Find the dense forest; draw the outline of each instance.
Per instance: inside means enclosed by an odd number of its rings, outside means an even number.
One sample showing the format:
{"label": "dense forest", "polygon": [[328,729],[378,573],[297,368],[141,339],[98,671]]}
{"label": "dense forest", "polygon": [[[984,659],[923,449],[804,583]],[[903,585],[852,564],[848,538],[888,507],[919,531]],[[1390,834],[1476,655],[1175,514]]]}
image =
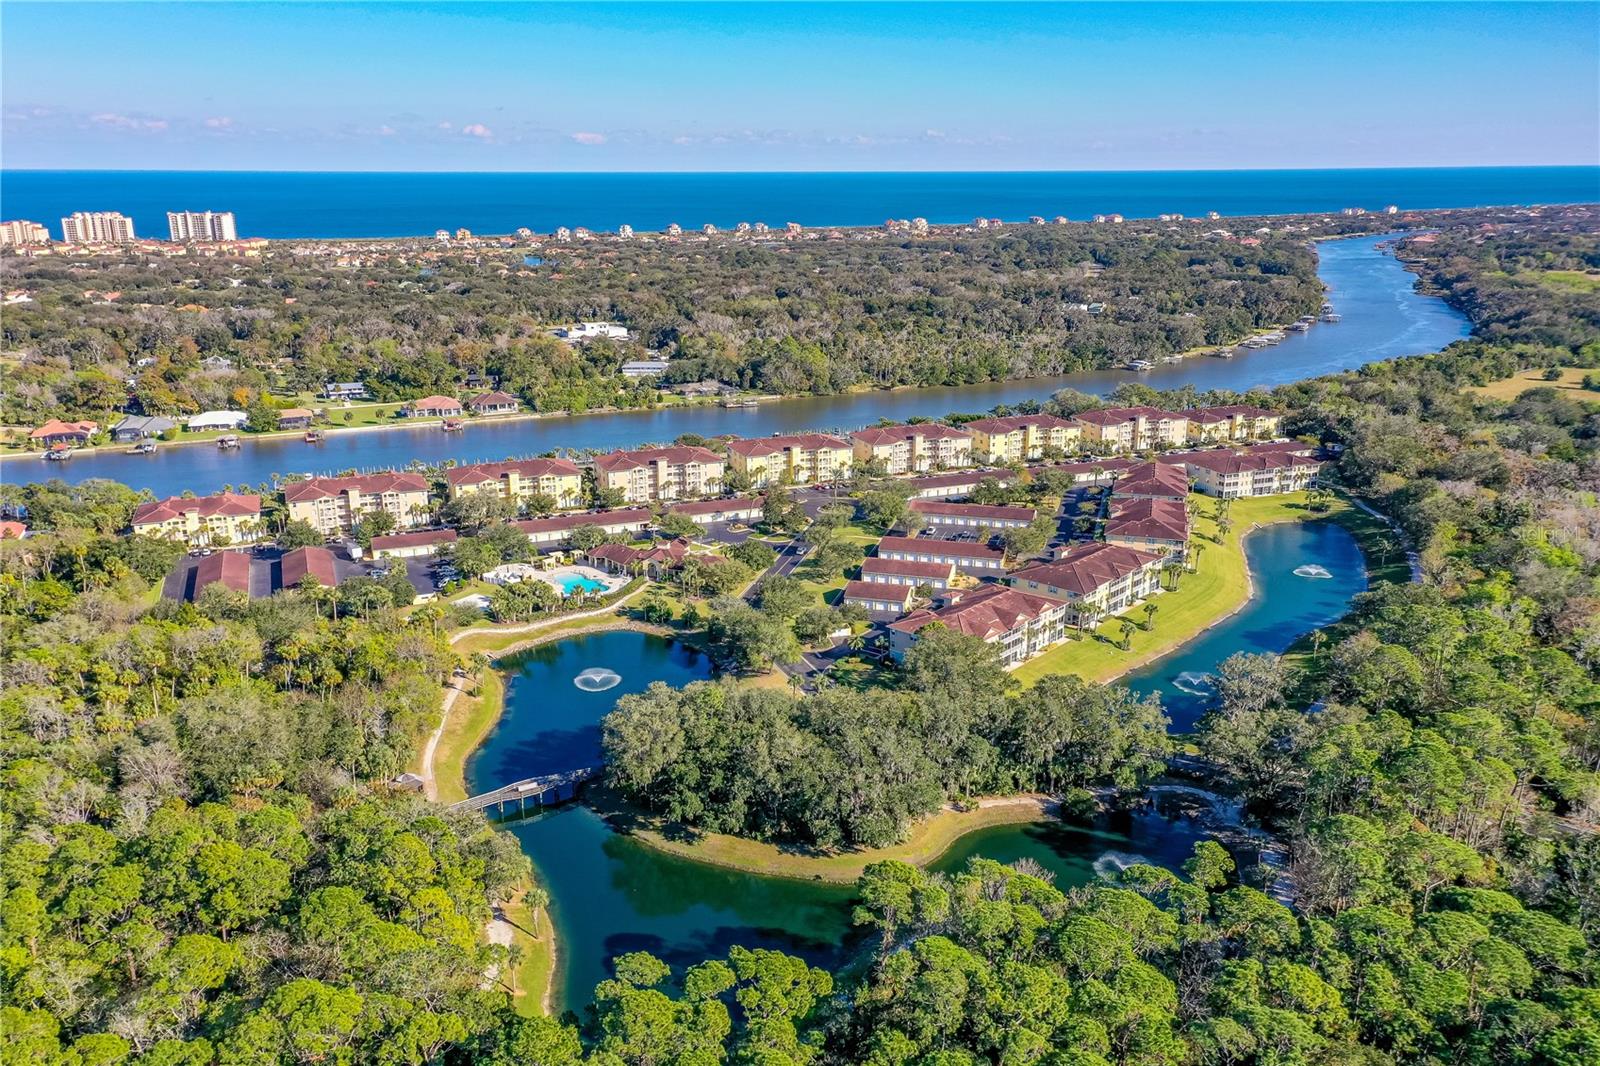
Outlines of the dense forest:
{"label": "dense forest", "polygon": [[[511,837],[387,787],[436,720],[439,684],[456,663],[443,637],[457,619],[429,606],[405,616],[379,599],[296,590],[256,603],[214,588],[192,606],[155,600],[174,548],[118,536],[134,494],[104,483],[35,492],[31,537],[0,542],[0,715],[3,731],[0,1062],[71,1066],[467,1062],[511,1066],[804,1063],[1204,1066],[1590,1066],[1600,1055],[1600,407],[1581,390],[1537,386],[1508,401],[1462,388],[1524,368],[1600,365],[1596,297],[1566,279],[1600,265],[1597,229],[1527,221],[1499,229],[1461,226],[1403,247],[1425,281],[1474,316],[1475,337],[1444,352],[1285,387],[1272,400],[1295,413],[1292,431],[1344,447],[1332,476],[1395,518],[1418,552],[1422,581],[1367,592],[1350,617],[1289,657],[1235,656],[1219,672],[1215,704],[1189,741],[1214,778],[1289,846],[1290,865],[1273,885],[1208,842],[1177,872],[1134,864],[1111,883],[1058,888],[1036,870],[979,862],[951,878],[880,863],[861,878],[856,919],[870,933],[854,966],[834,976],[778,953],[737,950],[677,972],[644,952],[620,956],[583,1017],[518,1019],[491,974],[506,958],[481,935],[490,908],[527,885],[528,866]],[[847,844],[885,839],[930,805],[980,789],[1110,787],[1126,802],[1167,751],[1157,706],[1061,677],[1022,695],[1006,691],[977,648],[953,639],[887,695],[740,693],[718,683],[651,691],[623,702],[605,729],[620,781],[685,823],[778,839]]]}
{"label": "dense forest", "polygon": [[[620,363],[653,348],[675,358],[665,382],[706,380],[775,393],[835,392],[855,386],[954,384],[1056,373],[1227,342],[1316,309],[1322,298],[1308,235],[1359,228],[1363,222],[1274,219],[1162,225],[1013,227],[1007,231],[911,237],[868,232],[801,241],[594,242],[544,249],[541,267],[523,266],[524,249],[411,247],[362,255],[358,248],[277,243],[252,261],[153,257],[2,260],[7,288],[27,291],[33,302],[8,306],[3,326],[10,385],[0,403],[0,423],[25,426],[51,416],[103,416],[133,397],[144,414],[174,414],[248,405],[264,393],[314,392],[328,381],[362,381],[381,401],[467,391],[468,375],[486,375],[539,411],[648,404],[656,390],[620,377]],[[633,342],[566,345],[549,336],[550,326],[581,319],[619,320],[632,330]]]}

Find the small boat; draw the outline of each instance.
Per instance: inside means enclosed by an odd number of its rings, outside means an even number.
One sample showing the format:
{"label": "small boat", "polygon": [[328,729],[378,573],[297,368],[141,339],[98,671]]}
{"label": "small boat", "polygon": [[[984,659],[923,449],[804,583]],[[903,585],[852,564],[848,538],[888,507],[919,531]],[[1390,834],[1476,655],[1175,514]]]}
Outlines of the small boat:
{"label": "small boat", "polygon": [[754,408],[759,406],[756,400],[750,399],[741,399],[739,400],[725,400],[721,402],[721,406],[727,409]]}
{"label": "small boat", "polygon": [[303,439],[307,443],[321,443],[325,439],[323,431],[319,430],[309,430],[305,432]]}
{"label": "small boat", "polygon": [[61,443],[53,445],[44,453],[43,458],[48,461],[64,461],[70,459],[72,454],[72,449],[70,445]]}
{"label": "small boat", "polygon": [[464,423],[459,419],[445,419],[442,424],[442,429],[446,432],[456,432],[464,429]]}
{"label": "small boat", "polygon": [[1309,331],[1310,324],[1302,321],[1298,321],[1289,325],[1287,329],[1292,332],[1301,333]]}
{"label": "small boat", "polygon": [[149,454],[155,452],[157,448],[157,444],[153,441],[147,440],[143,440],[130,449],[128,454]]}
{"label": "small boat", "polygon": [[1338,313],[1331,310],[1326,310],[1319,316],[1319,320],[1326,323],[1336,323],[1341,321],[1342,316]]}
{"label": "small boat", "polygon": [[1162,357],[1159,361],[1161,364],[1168,365],[1178,364],[1182,362],[1183,356],[1179,355],[1170,355]]}
{"label": "small boat", "polygon": [[240,448],[241,444],[240,439],[237,435],[228,434],[218,439],[217,444],[219,450],[234,450]]}
{"label": "small boat", "polygon": [[1235,354],[1235,349],[1228,347],[1219,347],[1210,353],[1212,356],[1224,359],[1231,359]]}
{"label": "small boat", "polygon": [[1143,359],[1136,359],[1128,361],[1125,365],[1126,369],[1143,372],[1152,369],[1155,364],[1149,360]]}

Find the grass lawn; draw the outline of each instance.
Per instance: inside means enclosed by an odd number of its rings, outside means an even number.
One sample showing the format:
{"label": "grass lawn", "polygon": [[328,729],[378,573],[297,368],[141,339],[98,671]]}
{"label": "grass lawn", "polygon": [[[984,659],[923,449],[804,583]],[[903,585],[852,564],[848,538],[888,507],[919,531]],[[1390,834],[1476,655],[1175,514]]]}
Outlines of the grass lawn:
{"label": "grass lawn", "polygon": [[1585,398],[1600,403],[1600,392],[1590,392],[1583,389],[1582,383],[1584,376],[1600,373],[1593,369],[1567,367],[1562,369],[1561,380],[1552,382],[1544,379],[1544,370],[1538,369],[1521,372],[1510,378],[1492,382],[1486,385],[1468,387],[1467,391],[1497,399],[1508,401],[1514,400],[1523,393],[1534,389],[1547,387],[1580,393]]}
{"label": "grass lawn", "polygon": [[1588,293],[1600,291],[1600,273],[1585,272],[1572,270],[1552,270],[1542,272],[1537,275],[1540,282],[1548,286]]}
{"label": "grass lawn", "polygon": [[504,695],[504,684],[499,671],[484,670],[473,693],[464,692],[456,698],[435,752],[434,771],[439,803],[449,804],[465,799],[468,795],[464,779],[464,760],[480,745],[499,717]]}
{"label": "grass lawn", "polygon": [[1145,621],[1143,603],[1102,622],[1098,629],[1081,640],[1069,641],[1020,666],[1013,674],[1025,687],[1048,675],[1070,673],[1092,681],[1106,682],[1188,641],[1249,601],[1249,578],[1241,541],[1250,528],[1279,522],[1335,518],[1354,507],[1342,500],[1334,500],[1326,513],[1314,514],[1308,510],[1304,492],[1272,497],[1235,500],[1230,511],[1232,527],[1219,541],[1213,515],[1217,500],[1195,495],[1199,509],[1194,521],[1194,535],[1205,547],[1199,558],[1197,572],[1182,574],[1178,590],[1167,592],[1151,601],[1159,605],[1152,630],[1139,628],[1132,635],[1128,652],[1116,647],[1121,637],[1119,619],[1124,617],[1141,624]]}
{"label": "grass lawn", "polygon": [[546,1001],[553,980],[555,936],[547,911],[542,909],[536,914],[519,898],[516,902],[505,905],[503,909],[506,919],[513,927],[513,942],[522,949],[522,958],[515,968],[511,983],[514,990],[513,1007],[521,1016],[530,1017],[544,1014]]}
{"label": "grass lawn", "polygon": [[922,866],[935,860],[963,835],[988,826],[1040,821],[1052,816],[1053,804],[1047,797],[1027,795],[983,801],[969,812],[946,809],[913,823],[905,842],[884,848],[828,853],[780,846],[722,834],[684,834],[661,820],[630,807],[616,793],[603,786],[588,789],[587,800],[612,823],[649,846],[697,862],[799,880],[854,883],[869,863],[894,859]]}

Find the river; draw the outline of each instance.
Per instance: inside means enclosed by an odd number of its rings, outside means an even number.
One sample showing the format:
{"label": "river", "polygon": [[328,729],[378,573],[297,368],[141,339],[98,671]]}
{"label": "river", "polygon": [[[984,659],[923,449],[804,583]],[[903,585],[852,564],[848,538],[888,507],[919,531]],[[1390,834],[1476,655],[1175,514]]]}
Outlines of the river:
{"label": "river", "polygon": [[[782,949],[824,966],[838,966],[855,943],[849,920],[851,889],[847,886],[764,877],[701,864],[658,851],[614,831],[591,808],[575,804],[505,824],[522,842],[548,892],[560,954],[554,994],[556,1005],[580,1007],[617,953],[646,949],[677,967],[721,955],[733,944]],[[649,634],[622,631],[577,636],[542,646],[508,660],[504,714],[465,768],[469,789],[476,793],[530,775],[590,764],[600,755],[599,721],[621,695],[641,691],[656,679],[675,686],[712,676],[709,660],[693,650]],[[1193,642],[1129,678],[1135,689],[1160,693],[1179,730],[1187,730],[1203,708],[1205,689],[1196,683],[1234,651],[1280,652],[1304,632],[1338,619],[1367,584],[1363,558],[1351,534],[1333,522],[1277,524],[1251,533],[1244,542],[1255,591],[1247,606]],[[1176,867],[1210,831],[1183,806],[1164,801],[1151,808],[1103,816],[1089,826],[1053,822],[992,827],[966,834],[930,868],[956,872],[976,855],[1010,863],[1030,857],[1052,872],[1059,887],[1085,884],[1134,860]],[[612,689],[597,693],[580,690],[573,678],[590,667],[613,670],[622,678]]]}
{"label": "river", "polygon": [[984,410],[1029,399],[1043,399],[1066,387],[1104,396],[1123,383],[1137,381],[1159,389],[1244,390],[1285,384],[1394,357],[1438,350],[1470,332],[1466,318],[1439,299],[1415,292],[1413,275],[1378,246],[1386,238],[1373,236],[1320,243],[1319,275],[1343,321],[1318,324],[1304,334],[1292,334],[1276,346],[1223,359],[1199,356],[1144,372],[1098,371],[1019,381],[783,399],[752,408],[730,410],[711,405],[679,406],[643,411],[469,423],[465,432],[450,435],[433,426],[329,433],[322,444],[308,444],[296,438],[249,440],[232,453],[201,445],[162,448],[145,456],[109,448],[59,464],[28,457],[0,461],[0,480],[22,482],[59,477],[71,482],[107,477],[162,496],[219,491],[223,485],[262,485],[277,475],[400,468],[416,460],[431,464],[451,459],[464,463],[537,455],[553,449],[603,450],[671,440],[683,434],[759,436],[784,431],[853,429],[879,421]]}

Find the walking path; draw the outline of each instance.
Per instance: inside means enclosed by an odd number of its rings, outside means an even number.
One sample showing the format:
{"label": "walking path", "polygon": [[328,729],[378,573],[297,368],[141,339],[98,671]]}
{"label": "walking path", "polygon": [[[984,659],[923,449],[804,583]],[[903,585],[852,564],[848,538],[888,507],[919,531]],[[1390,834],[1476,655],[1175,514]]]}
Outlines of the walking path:
{"label": "walking path", "polygon": [[1410,573],[1411,583],[1422,583],[1423,577],[1419,554],[1412,545],[1404,530],[1394,519],[1378,511],[1361,499],[1350,497],[1351,501],[1358,509],[1382,522],[1395,533],[1405,551]]}
{"label": "walking path", "polygon": [[[449,636],[449,644],[454,645],[464,638],[475,635],[512,635],[545,631],[575,621],[610,614],[644,593],[650,585],[642,584],[631,593],[604,607],[541,621],[487,629],[463,629]],[[442,699],[440,720],[435,730],[430,735],[424,749],[419,770],[425,796],[431,801],[438,801],[438,791],[435,770],[436,752],[449,721],[451,711],[463,690],[461,686],[465,679],[457,675],[448,682]]]}

